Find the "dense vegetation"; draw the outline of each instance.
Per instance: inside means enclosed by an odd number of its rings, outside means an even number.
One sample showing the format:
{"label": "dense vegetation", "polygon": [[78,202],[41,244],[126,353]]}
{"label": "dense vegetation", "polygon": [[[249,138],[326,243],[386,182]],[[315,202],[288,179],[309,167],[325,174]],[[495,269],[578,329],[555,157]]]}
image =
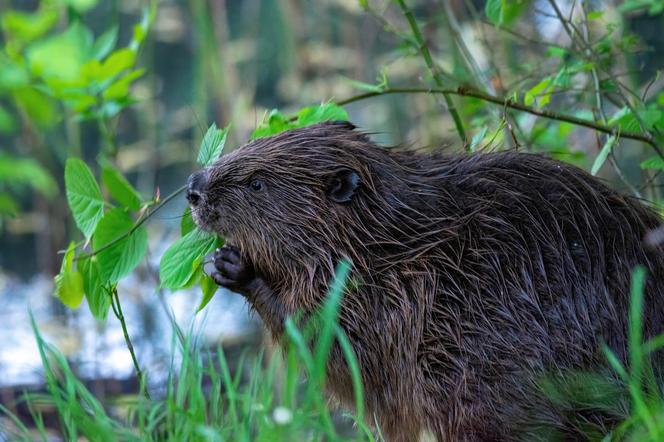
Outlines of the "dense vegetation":
{"label": "dense vegetation", "polygon": [[[72,310],[84,302],[95,319],[106,322],[110,311],[121,326],[142,390],[113,413],[80,382],[61,354],[46,342],[33,324],[45,370],[47,393],[26,395],[33,416],[29,426],[14,417],[13,437],[47,439],[39,404],[48,403],[57,410],[62,436],[71,441],[80,436],[93,440],[230,440],[375,439],[381,434],[365,427],[361,386],[353,353],[335,320],[349,267],[342,262],[328,300],[314,324],[287,323],[288,344],[282,356],[251,355],[240,361],[232,374],[222,349],[208,355],[198,347],[195,332],[183,333],[174,322],[173,363],[168,384],[161,390],[149,388],[149,373],[143,373],[122,313],[121,280],[142,267],[158,277],[160,290],[200,287],[199,311],[212,299],[218,288],[204,270],[205,257],[224,239],[198,230],[186,210],[180,219],[179,236],[162,255],[158,269],[149,263],[150,224],[163,206],[182,196],[184,177],[191,168],[209,165],[229,149],[251,139],[327,120],[352,119],[368,130],[389,128],[393,137],[432,146],[448,143],[463,151],[514,149],[542,152],[586,168],[661,210],[664,161],[664,83],[659,72],[663,41],[649,35],[647,26],[662,27],[663,0],[628,0],[623,2],[519,1],[387,1],[331,2],[329,28],[315,33],[319,6],[264,0],[239,7],[221,2],[153,2],[138,11],[115,2],[88,0],[44,0],[28,7],[11,2],[1,11],[0,90],[0,228],[7,248],[29,212],[60,221],[46,232],[32,232],[33,242],[40,244],[39,271],[55,272],[55,296]],[[664,346],[664,338],[642,342],[640,317],[645,274],[638,268],[633,275],[629,365],[625,367],[607,349],[606,355],[622,383],[615,385],[601,375],[572,375],[562,383],[548,382],[551,396],[562,404],[597,403],[625,417],[609,435],[588,432],[591,439],[664,440],[664,395],[648,364],[648,354]],[[333,340],[338,339],[354,372],[356,408],[348,417],[332,413],[323,394],[326,358]],[[160,58],[168,55],[168,32],[174,32],[173,13],[185,9],[195,49],[188,78],[172,84]],[[160,183],[161,172],[176,170],[182,181]],[[161,122],[166,111],[168,121],[181,123],[180,134]],[[191,90],[185,99],[174,95],[188,84]],[[217,121],[208,130],[200,130],[201,121]],[[169,107],[169,100],[183,102],[177,111]],[[162,187],[176,187],[172,194],[161,195]],[[13,266],[3,250],[2,266]],[[58,249],[62,262],[52,263]],[[247,24],[258,16],[255,29]]]}

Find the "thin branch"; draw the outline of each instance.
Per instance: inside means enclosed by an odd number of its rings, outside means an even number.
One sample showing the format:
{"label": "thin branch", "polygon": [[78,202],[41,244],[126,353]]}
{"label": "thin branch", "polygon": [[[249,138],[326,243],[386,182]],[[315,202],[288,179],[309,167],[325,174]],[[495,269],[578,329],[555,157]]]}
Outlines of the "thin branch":
{"label": "thin branch", "polygon": [[144,375],[138,363],[134,348],[128,333],[126,322],[122,310],[118,294],[117,288],[113,288],[111,295],[111,302],[113,311],[115,315],[120,322],[126,344],[131,356],[132,360],[139,382],[142,387],[143,392],[147,399],[151,399],[145,383]]}
{"label": "thin branch", "polygon": [[116,244],[129,236],[133,233],[144,223],[153,216],[156,212],[173,199],[186,189],[186,186],[182,186],[166,197],[150,211],[143,216],[135,223],[131,229],[117,237],[113,240],[98,249],[85,254],[80,255],[75,258],[75,260],[80,260],[92,257]]}
{"label": "thin branch", "polygon": [[622,131],[618,134],[616,128],[585,119],[563,114],[557,112],[538,109],[530,107],[512,100],[491,95],[478,91],[463,87],[452,89],[432,89],[403,87],[405,88],[390,88],[374,92],[368,92],[337,101],[336,104],[342,106],[355,102],[382,95],[397,94],[412,94],[423,93],[444,94],[476,98],[486,102],[492,103],[541,117],[553,120],[561,121],[595,130],[607,134],[618,135],[622,138],[640,141],[649,145],[656,151],[658,155],[664,157],[664,152],[650,134],[645,134],[634,132]]}
{"label": "thin branch", "polygon": [[[429,50],[428,46],[425,42],[421,32],[412,12],[405,3],[405,0],[396,0],[409,24],[414,38],[418,46],[418,49],[432,75],[434,80],[438,87],[443,88],[445,84],[439,68],[434,61]],[[465,145],[467,138],[463,123],[452,99],[447,93],[442,93],[448,110],[453,119],[457,131],[461,140]]]}

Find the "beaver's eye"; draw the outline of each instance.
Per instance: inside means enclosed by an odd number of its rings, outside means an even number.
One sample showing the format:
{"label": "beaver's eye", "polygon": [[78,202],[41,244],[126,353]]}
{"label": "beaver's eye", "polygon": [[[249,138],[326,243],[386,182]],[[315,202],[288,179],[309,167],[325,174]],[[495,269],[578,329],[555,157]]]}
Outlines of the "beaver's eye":
{"label": "beaver's eye", "polygon": [[250,186],[251,190],[255,191],[259,191],[263,190],[265,186],[262,180],[258,179],[254,179],[250,182]]}

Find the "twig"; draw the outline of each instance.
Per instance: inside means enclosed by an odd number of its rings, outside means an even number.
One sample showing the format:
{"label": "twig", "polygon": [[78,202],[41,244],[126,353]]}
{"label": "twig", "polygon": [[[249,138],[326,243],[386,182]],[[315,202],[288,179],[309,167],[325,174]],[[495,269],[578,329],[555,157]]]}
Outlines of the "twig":
{"label": "twig", "polygon": [[[440,69],[433,60],[431,54],[427,45],[424,41],[422,34],[412,12],[405,3],[405,0],[396,0],[409,24],[419,51],[432,75],[434,80],[438,87],[443,88],[445,84],[441,75]],[[453,119],[457,131],[462,143],[466,144],[467,138],[463,123],[452,99],[448,93],[442,92],[448,110]]]}
{"label": "twig", "polygon": [[[463,87],[452,89],[432,89],[409,87],[402,88],[390,88],[374,92],[368,92],[337,101],[336,104],[342,106],[351,103],[382,95],[397,94],[405,93],[409,94],[424,93],[445,94],[476,98],[481,100],[524,112],[544,118],[561,121],[588,128],[607,134],[615,134],[616,128],[585,119],[550,111],[533,108],[517,102],[512,99],[504,98],[491,95],[478,91]],[[620,138],[637,140],[645,143],[651,146],[660,156],[664,157],[664,152],[651,136],[648,134],[626,131],[620,131]]]}
{"label": "twig", "polygon": [[135,353],[133,345],[129,336],[128,331],[119,298],[117,288],[113,288],[111,295],[111,303],[112,309],[116,317],[120,322],[126,344],[131,356],[134,367],[142,390],[147,399],[151,399],[145,383],[144,375],[138,363]]}
{"label": "twig", "polygon": [[148,212],[137,221],[129,230],[103,246],[86,254],[79,255],[74,259],[77,260],[86,259],[92,257],[116,244],[132,234],[144,223],[156,213],[160,209],[169,202],[186,189],[186,186],[182,186],[167,196],[158,204],[154,208],[154,209]]}

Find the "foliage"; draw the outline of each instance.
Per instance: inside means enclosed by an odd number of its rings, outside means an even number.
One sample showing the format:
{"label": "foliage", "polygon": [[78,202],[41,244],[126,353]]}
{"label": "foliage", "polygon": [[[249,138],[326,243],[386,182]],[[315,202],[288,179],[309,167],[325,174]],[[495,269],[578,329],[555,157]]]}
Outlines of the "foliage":
{"label": "foliage", "polygon": [[[72,20],[63,32],[55,29],[65,7],[81,14],[95,6],[97,0],[77,0],[73,1],[43,1],[36,11],[31,12],[9,9],[3,12],[0,23],[4,36],[4,47],[0,47],[0,133],[12,134],[20,129],[15,114],[22,115],[21,124],[29,130],[55,131],[58,124],[66,124],[62,121],[61,106],[74,114],[77,120],[93,119],[102,127],[107,127],[110,119],[134,102],[129,89],[133,82],[143,74],[143,70],[135,67],[136,57],[155,12],[154,7],[145,10],[142,21],[134,27],[132,39],[127,47],[117,48],[118,28],[113,26],[95,39],[91,30],[79,19]],[[57,186],[48,167],[30,158],[3,155],[0,159],[0,217],[18,214],[20,207],[12,195],[17,185],[30,186],[50,198],[55,198]],[[90,237],[89,227],[95,224],[93,218],[84,233]],[[7,163],[11,169],[2,167]]]}
{"label": "foliage", "polygon": [[[298,328],[293,321],[288,321],[285,342],[288,356],[285,366],[281,367],[281,354],[268,359],[262,352],[257,355],[245,354],[233,372],[222,348],[218,347],[215,352],[202,351],[191,334],[176,343],[174,334],[173,353],[179,354],[180,364],[170,364],[168,379],[157,400],[141,396],[113,405],[127,410],[123,419],[114,416],[77,378],[64,356],[44,340],[33,322],[33,328],[46,374],[47,390],[45,394],[26,393],[24,400],[31,404],[50,405],[57,410],[65,440],[85,439],[111,441],[212,441],[235,440],[239,441],[296,440],[376,440],[363,421],[364,398],[357,360],[346,338],[336,322],[338,307],[348,274],[348,263],[342,263],[320,315],[313,318],[310,326]],[[355,390],[356,412],[344,417],[347,426],[358,425],[351,435],[342,436],[334,424],[324,391],[324,374],[331,345],[339,345],[347,362]],[[17,431],[8,435],[14,440],[35,441],[35,435],[14,416]],[[48,436],[43,426],[37,425],[39,440],[47,440]],[[316,343],[311,343],[313,328],[323,329]],[[35,423],[43,422],[38,407],[32,407]],[[296,381],[304,374],[310,381],[304,384]]]}
{"label": "foliage", "polygon": [[333,103],[325,103],[320,105],[305,107],[299,110],[295,116],[289,117],[274,108],[264,119],[262,123],[252,132],[251,139],[255,139],[270,136],[288,130],[303,127],[323,121],[348,120],[348,114],[344,109]]}
{"label": "foliage", "polygon": [[20,195],[26,188],[32,188],[48,198],[52,198],[55,196],[57,185],[51,175],[33,159],[27,158],[19,158],[4,153],[0,153],[0,223],[4,216],[14,216],[18,214],[19,210],[19,204],[13,194],[15,193]]}

